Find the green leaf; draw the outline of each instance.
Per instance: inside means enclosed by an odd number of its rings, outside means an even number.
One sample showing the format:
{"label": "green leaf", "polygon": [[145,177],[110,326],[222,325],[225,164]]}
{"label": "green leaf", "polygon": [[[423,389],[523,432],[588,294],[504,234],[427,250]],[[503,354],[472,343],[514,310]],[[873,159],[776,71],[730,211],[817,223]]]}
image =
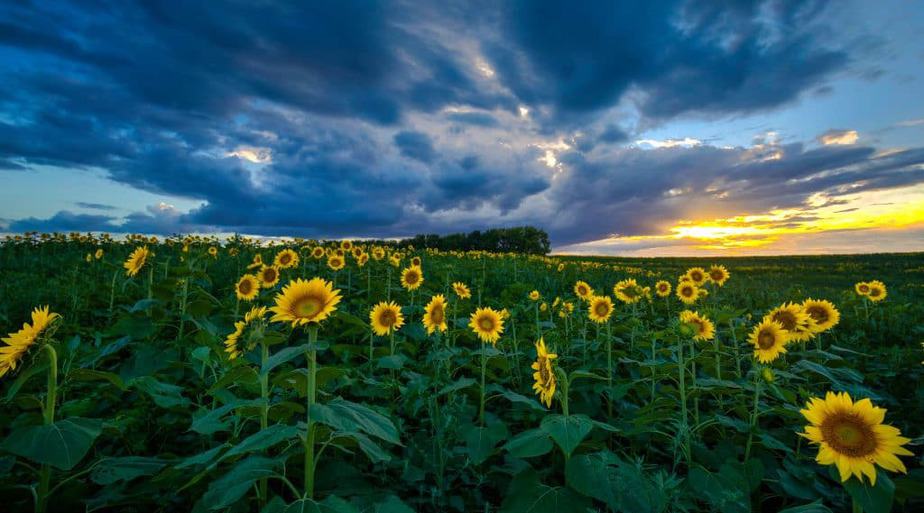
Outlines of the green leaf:
{"label": "green leaf", "polygon": [[123,391],[127,390],[127,387],[119,376],[113,373],[90,369],[77,368],[70,371],[67,375],[67,379],[71,381],[107,381],[119,389]]}
{"label": "green leaf", "polygon": [[20,372],[17,377],[10,386],[5,397],[4,401],[9,402],[13,400],[23,385],[32,377],[47,370],[48,366],[47,361],[41,361],[41,363],[37,363],[32,365],[28,368]]}
{"label": "green leaf", "polygon": [[261,451],[288,439],[297,437],[298,433],[298,427],[279,424],[264,428],[232,446],[230,450],[222,456],[221,460],[250,452]]}
{"label": "green leaf", "polygon": [[476,380],[475,379],[463,377],[448,385],[447,385],[438,391],[437,396],[441,396],[467,388],[475,384]]}
{"label": "green leaf", "polygon": [[236,400],[214,409],[203,412],[199,412],[198,416],[195,416],[189,430],[202,434],[208,435],[228,429],[227,423],[220,420],[224,415],[237,408],[251,406],[258,406],[262,404],[262,400],[252,400],[246,401]]}
{"label": "green leaf", "polygon": [[476,427],[467,429],[463,437],[465,441],[468,454],[474,464],[478,465],[485,461],[493,452],[498,443],[505,439],[508,435],[507,430],[505,425],[501,423],[497,423],[484,427]]}
{"label": "green leaf", "polygon": [[58,421],[50,425],[28,426],[15,430],[0,444],[0,448],[14,454],[42,464],[47,464],[63,470],[70,470],[86,455],[102,428],[102,420],[74,417]]}
{"label": "green leaf", "polygon": [[532,429],[519,434],[510,440],[504,447],[509,453],[515,457],[522,458],[534,457],[546,454],[553,448],[553,444],[552,440],[546,432],[540,429]]}
{"label": "green leaf", "polygon": [[349,432],[359,431],[394,444],[400,444],[399,436],[396,428],[390,419],[366,406],[348,401],[338,397],[324,404],[316,403],[311,406],[310,412],[312,421],[320,422],[340,431]]}
{"label": "green leaf", "polygon": [[501,507],[500,513],[585,513],[591,505],[591,501],[587,498],[566,487],[548,486],[541,483],[535,471],[529,468],[519,474],[511,481]]}
{"label": "green leaf", "polygon": [[344,439],[353,441],[373,463],[387,462],[391,460],[391,455],[369,437],[362,433],[354,432],[338,432],[335,439]]}
{"label": "green leaf", "polygon": [[393,495],[389,495],[385,500],[377,504],[374,509],[374,513],[414,513],[414,510],[407,505],[397,497]]}
{"label": "green leaf", "polygon": [[575,449],[593,428],[593,423],[590,418],[582,414],[565,416],[563,415],[549,415],[543,418],[540,426],[542,430],[549,434],[567,456],[569,457]]}
{"label": "green leaf", "polygon": [[298,357],[304,355],[310,349],[308,344],[285,348],[275,353],[268,358],[265,365],[261,367],[260,375],[268,375],[273,369]]}
{"label": "green leaf", "polygon": [[175,385],[161,382],[154,378],[149,376],[142,376],[131,381],[131,385],[148,394],[157,405],[163,408],[184,407],[189,405],[190,401],[182,395],[182,387]]}
{"label": "green leaf", "polygon": [[874,486],[853,477],[842,483],[851,498],[858,502],[863,509],[864,513],[888,513],[891,511],[894,498],[895,486],[886,473],[876,469],[877,473],[876,485]]}
{"label": "green leaf", "polygon": [[822,504],[820,500],[811,503],[784,509],[779,511],[778,513],[831,513],[831,510]]}
{"label": "green leaf", "polygon": [[646,476],[638,465],[623,461],[607,450],[596,453],[576,456],[567,460],[565,473],[568,484],[578,492],[606,503],[611,509],[628,513],[657,513],[666,510],[670,499],[655,483],[652,479]]}
{"label": "green leaf", "polygon": [[750,486],[747,478],[735,468],[725,463],[721,468],[719,473],[711,473],[701,467],[695,467],[690,471],[688,479],[691,486],[702,494],[701,499],[706,501],[714,509],[722,513],[750,513],[749,490]]}
{"label": "green leaf", "polygon": [[105,458],[98,463],[91,474],[91,478],[94,483],[102,485],[109,485],[121,481],[129,481],[139,477],[152,475],[158,472],[167,464],[166,460],[148,457],[127,456],[125,457]]}
{"label": "green leaf", "polygon": [[322,502],[317,502],[311,499],[302,499],[290,504],[283,509],[281,513],[358,513],[359,511],[348,502],[335,496],[328,496]]}
{"label": "green leaf", "polygon": [[177,469],[182,469],[199,466],[211,464],[217,459],[222,450],[226,449],[229,445],[226,443],[212,448],[196,455],[187,458],[174,466]]}
{"label": "green leaf", "polygon": [[534,410],[541,412],[547,412],[547,411],[536,398],[531,398],[515,392],[513,392],[498,386],[494,385],[488,387],[489,390],[497,392],[500,396],[505,398],[511,402],[525,405]]}
{"label": "green leaf", "polygon": [[257,480],[272,476],[276,468],[282,464],[281,460],[267,458],[260,456],[251,456],[240,461],[225,474],[211,482],[207,490],[200,499],[200,503],[213,510],[223,509],[233,504],[246,494]]}

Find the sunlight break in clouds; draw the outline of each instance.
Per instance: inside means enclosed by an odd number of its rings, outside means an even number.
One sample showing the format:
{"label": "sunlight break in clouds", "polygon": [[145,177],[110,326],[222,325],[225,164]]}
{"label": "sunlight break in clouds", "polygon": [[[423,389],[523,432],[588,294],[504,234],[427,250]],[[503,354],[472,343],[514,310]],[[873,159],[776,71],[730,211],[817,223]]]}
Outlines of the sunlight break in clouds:
{"label": "sunlight break in clouds", "polygon": [[855,130],[831,130],[819,136],[819,141],[824,145],[851,145],[856,143],[858,139],[858,132]]}

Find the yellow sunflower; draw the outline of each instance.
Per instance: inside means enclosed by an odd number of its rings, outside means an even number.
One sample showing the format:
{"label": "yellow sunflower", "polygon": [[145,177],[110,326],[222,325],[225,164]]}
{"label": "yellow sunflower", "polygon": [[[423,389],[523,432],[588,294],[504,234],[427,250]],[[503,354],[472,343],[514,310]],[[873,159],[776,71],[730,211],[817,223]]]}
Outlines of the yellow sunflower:
{"label": "yellow sunflower", "polygon": [[504,322],[500,312],[488,307],[478,308],[475,312],[471,314],[469,326],[478,337],[484,342],[489,342],[495,345],[503,332],[504,328]]}
{"label": "yellow sunflower", "polygon": [[413,265],[404,269],[401,274],[400,282],[403,287],[410,291],[418,289],[424,281],[421,268]]}
{"label": "yellow sunflower", "polygon": [[22,328],[16,332],[11,333],[1,341],[6,345],[0,346],[0,379],[9,372],[15,370],[18,364],[32,346],[39,338],[54,322],[60,318],[59,314],[50,311],[50,306],[36,307],[31,314],[32,324],[24,323]]}
{"label": "yellow sunflower", "polygon": [[358,267],[364,267],[364,265],[368,262],[369,256],[367,253],[363,253],[356,259]]}
{"label": "yellow sunflower", "polygon": [[214,246],[211,246],[208,250],[209,255],[213,257],[213,258],[217,258],[218,254],[218,248]]}
{"label": "yellow sunflower", "polygon": [[541,402],[550,408],[556,389],[556,379],[553,367],[553,360],[557,358],[557,354],[548,352],[543,338],[541,336],[539,340],[536,344],[537,357],[536,361],[532,363],[531,368],[535,371],[533,375],[534,379],[533,390],[540,398]]}
{"label": "yellow sunflower", "polygon": [[352,249],[353,245],[352,241],[348,240],[342,240],[340,244],[340,249],[344,251],[349,251]]}
{"label": "yellow sunflower", "polygon": [[869,288],[869,292],[866,297],[873,302],[878,302],[884,300],[887,296],[887,290],[885,284],[877,280],[868,282]]}
{"label": "yellow sunflower", "polygon": [[868,296],[870,289],[869,283],[865,282],[859,282],[855,284],[855,290],[858,295],[863,296]]}
{"label": "yellow sunflower", "polygon": [[695,328],[694,340],[703,341],[713,340],[715,334],[715,328],[713,323],[706,316],[698,314],[696,311],[684,310],[680,315],[680,319],[682,323],[693,325]]}
{"label": "yellow sunflower", "polygon": [[465,283],[461,282],[455,282],[451,284],[456,295],[461,299],[466,299],[471,297],[471,292],[469,288]]}
{"label": "yellow sunflower", "polygon": [[606,323],[609,319],[613,312],[613,301],[607,296],[593,296],[589,301],[588,315],[591,320],[599,324]]}
{"label": "yellow sunflower", "polygon": [[333,289],[333,284],[321,278],[314,278],[307,281],[300,278],[289,282],[275,298],[275,306],[270,309],[275,314],[270,320],[274,322],[291,322],[293,327],[299,326],[309,323],[319,323],[327,318],[336,308],[341,299],[340,291]]}
{"label": "yellow sunflower", "polygon": [[414,266],[420,267],[422,265],[422,261],[420,257],[419,256],[415,256],[411,258],[411,265]]}
{"label": "yellow sunflower", "polygon": [[824,465],[836,465],[842,482],[855,475],[862,483],[864,475],[868,477],[874,487],[877,475],[875,464],[888,471],[906,473],[906,468],[897,456],[913,456],[912,452],[902,447],[911,440],[901,436],[899,429],[883,423],[886,410],[873,405],[869,398],[854,402],[847,392],[835,393],[829,391],[824,399],[813,397],[800,412],[809,422],[804,433],[798,433],[820,447],[815,461]]}
{"label": "yellow sunflower", "polygon": [[98,260],[102,258],[104,254],[104,253],[103,249],[97,249],[94,254],[94,258]]}
{"label": "yellow sunflower", "polygon": [[260,287],[260,282],[256,275],[246,274],[240,278],[235,287],[236,297],[241,300],[250,301],[254,299],[258,294]]}
{"label": "yellow sunflower", "polygon": [[263,266],[262,256],[259,254],[255,254],[252,263],[248,265],[247,269],[250,270],[260,268],[264,267]]}
{"label": "yellow sunflower", "polygon": [[811,317],[814,322],[812,328],[816,333],[824,332],[838,324],[840,318],[840,314],[835,305],[826,300],[821,300],[807,299],[802,304],[802,310]]}
{"label": "yellow sunflower", "polygon": [[354,258],[358,260],[365,252],[362,247],[358,246],[354,246],[351,252],[351,253]]}
{"label": "yellow sunflower", "polygon": [[345,261],[343,256],[339,254],[335,253],[328,257],[327,261],[327,265],[331,270],[336,271],[342,270],[345,266]]}
{"label": "yellow sunflower", "polygon": [[656,292],[659,297],[665,297],[669,296],[672,289],[671,284],[667,281],[661,280],[656,283],[655,288]]}
{"label": "yellow sunflower", "polygon": [[370,313],[370,323],[373,331],[376,335],[381,336],[389,335],[393,331],[398,330],[404,323],[404,318],[402,314],[401,308],[396,302],[381,302],[374,306]]}
{"label": "yellow sunflower", "polygon": [[262,323],[267,310],[264,306],[257,307],[255,306],[245,314],[244,320],[235,322],[235,330],[225,339],[225,352],[229,353],[229,359],[234,360],[244,353],[253,349],[257,342],[256,337],[248,337],[248,340],[242,340],[245,329],[250,325],[258,321]]}
{"label": "yellow sunflower", "polygon": [[144,266],[150,254],[150,252],[146,246],[142,247],[139,247],[134,250],[123,264],[123,266],[126,270],[126,275],[132,277],[137,275]]}
{"label": "yellow sunflower", "polygon": [[811,339],[814,335],[813,329],[814,321],[807,313],[803,311],[801,305],[793,303],[786,303],[774,309],[763,318],[778,322],[788,333],[788,337],[789,341],[802,342]]}
{"label": "yellow sunflower", "polygon": [[319,246],[316,246],[312,248],[311,253],[311,257],[317,260],[319,260],[325,257],[325,251],[323,247]]}
{"label": "yellow sunflower", "polygon": [[277,253],[274,259],[274,266],[280,269],[292,268],[298,266],[299,262],[299,256],[293,249],[286,248]]}
{"label": "yellow sunflower", "polygon": [[769,319],[765,319],[753,329],[749,336],[748,340],[754,347],[754,356],[760,363],[769,363],[778,358],[780,354],[788,352],[785,347],[788,342],[788,332],[784,329],[780,323]]}
{"label": "yellow sunflower", "polygon": [[528,294],[528,298],[532,301],[538,301],[541,297],[541,295],[538,290],[533,290]]}
{"label": "yellow sunflower", "polygon": [[376,246],[372,250],[372,258],[378,261],[382,260],[385,256],[385,252],[384,248]]}
{"label": "yellow sunflower", "polygon": [[423,318],[423,323],[428,334],[432,334],[434,331],[445,332],[448,328],[445,311],[446,309],[446,302],[445,298],[441,293],[432,297],[430,301],[426,306]]}
{"label": "yellow sunflower", "polygon": [[675,295],[685,304],[694,304],[698,298],[701,297],[701,291],[692,280],[682,281],[677,285]]}
{"label": "yellow sunflower", "polygon": [[626,279],[615,284],[613,289],[614,295],[617,299],[627,304],[632,304],[637,302],[643,297],[643,290],[637,283],[635,279]]}
{"label": "yellow sunflower", "polygon": [[700,267],[695,267],[688,269],[685,275],[697,286],[702,286],[708,278],[706,271]]}
{"label": "yellow sunflower", "polygon": [[725,282],[729,279],[730,275],[728,271],[724,266],[720,265],[714,265],[709,268],[708,275],[709,280],[716,284],[716,285],[723,286]]}
{"label": "yellow sunflower", "polygon": [[577,297],[585,301],[590,299],[594,294],[593,288],[590,285],[583,281],[577,281],[574,286],[574,292]]}
{"label": "yellow sunflower", "polygon": [[258,277],[263,288],[272,288],[279,282],[280,276],[278,268],[274,266],[268,266],[264,265],[259,272]]}

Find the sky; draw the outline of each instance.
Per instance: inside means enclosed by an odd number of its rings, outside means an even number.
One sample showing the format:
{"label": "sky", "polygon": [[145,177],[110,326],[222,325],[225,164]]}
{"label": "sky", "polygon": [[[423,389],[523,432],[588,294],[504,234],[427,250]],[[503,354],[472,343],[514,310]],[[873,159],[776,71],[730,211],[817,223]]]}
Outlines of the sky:
{"label": "sky", "polygon": [[0,231],[106,231],[116,233],[232,233],[319,238],[397,237],[533,224],[549,232],[555,252],[651,256],[840,253],[924,250],[924,10],[917,2],[693,1],[622,2],[494,1],[146,1],[3,1],[0,15]]}

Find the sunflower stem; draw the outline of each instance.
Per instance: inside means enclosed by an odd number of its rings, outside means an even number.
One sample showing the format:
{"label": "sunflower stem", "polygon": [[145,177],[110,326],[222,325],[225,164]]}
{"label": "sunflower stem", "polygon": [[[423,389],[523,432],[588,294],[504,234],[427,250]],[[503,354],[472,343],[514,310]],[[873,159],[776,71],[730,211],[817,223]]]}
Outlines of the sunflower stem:
{"label": "sunflower stem", "polygon": [[487,361],[486,354],[486,345],[483,339],[481,341],[481,364],[480,397],[479,420],[480,425],[484,427],[485,407],[485,400],[486,362]]}
{"label": "sunflower stem", "polygon": [[677,341],[677,352],[681,406],[682,422],[682,430],[685,438],[684,453],[687,463],[688,469],[692,467],[689,427],[686,386],[685,380],[686,366],[684,358],[685,352],[684,342],[682,337],[678,336]]}
{"label": "sunflower stem", "polygon": [[759,401],[761,393],[761,374],[762,370],[759,364],[755,366],[755,389],[753,405],[749,425],[749,434],[746,446],[744,463],[749,461],[753,439],[754,432],[757,425],[759,410]]}
{"label": "sunflower stem", "polygon": [[[47,379],[47,390],[46,401],[43,410],[43,425],[48,426],[54,423],[57,395],[58,373],[57,363],[58,363],[57,353],[53,346],[47,343],[42,346],[42,350],[48,353],[49,363],[49,367]],[[40,468],[39,483],[36,500],[36,512],[43,513],[46,511],[50,485],[51,469],[49,465],[45,464]]]}
{"label": "sunflower stem", "polygon": [[316,382],[317,364],[316,355],[317,327],[311,325],[308,329],[309,339],[309,349],[306,354],[308,362],[308,373],[306,387],[306,399],[307,403],[306,418],[307,429],[305,445],[304,476],[305,497],[314,499],[315,449],[315,428],[311,414],[311,407],[316,401]]}
{"label": "sunflower stem", "polygon": [[[269,400],[268,387],[268,373],[260,372],[261,399],[261,415],[260,422],[261,430],[267,429],[268,425]],[[267,501],[268,479],[263,477],[259,483],[259,499],[261,508],[265,506]],[[265,341],[261,339],[261,369],[266,368],[268,357],[268,347]]]}
{"label": "sunflower stem", "polygon": [[608,320],[606,323],[606,334],[607,356],[607,405],[608,417],[612,419],[612,390],[613,376],[612,353],[612,341],[610,324]]}

